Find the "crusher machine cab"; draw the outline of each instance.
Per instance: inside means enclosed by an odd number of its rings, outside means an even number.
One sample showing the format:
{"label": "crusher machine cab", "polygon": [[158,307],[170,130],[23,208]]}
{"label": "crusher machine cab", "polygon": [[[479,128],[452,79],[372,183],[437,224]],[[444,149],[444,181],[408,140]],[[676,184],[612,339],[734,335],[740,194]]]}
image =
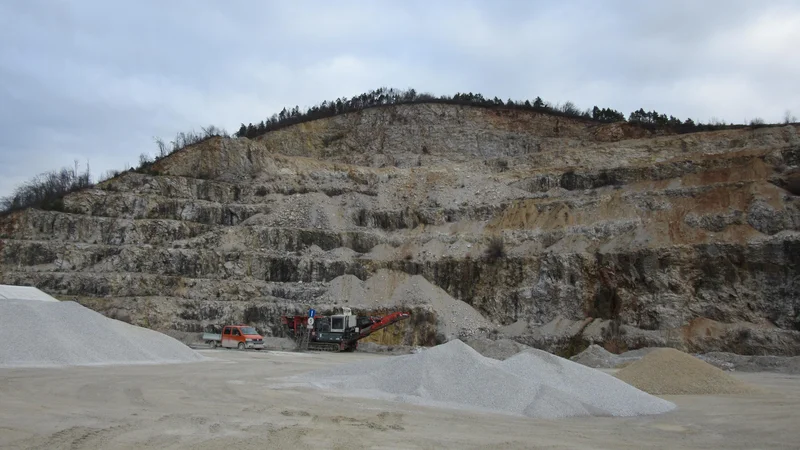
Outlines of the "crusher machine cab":
{"label": "crusher machine cab", "polygon": [[341,307],[342,313],[326,316],[315,316],[309,325],[309,316],[282,316],[282,321],[290,336],[296,340],[300,349],[324,351],[354,351],[357,347],[358,341],[383,328],[410,317],[410,313],[404,312],[395,312],[382,317],[355,316],[349,307]]}

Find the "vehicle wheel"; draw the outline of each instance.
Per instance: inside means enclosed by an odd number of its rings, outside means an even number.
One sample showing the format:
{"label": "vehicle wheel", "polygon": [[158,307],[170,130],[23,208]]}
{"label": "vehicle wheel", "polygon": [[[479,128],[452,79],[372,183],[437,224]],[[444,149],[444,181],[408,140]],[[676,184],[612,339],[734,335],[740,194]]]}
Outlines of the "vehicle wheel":
{"label": "vehicle wheel", "polygon": [[238,349],[241,350],[245,350],[245,344],[241,342],[238,345]]}
{"label": "vehicle wheel", "polygon": [[215,349],[217,346],[217,345],[216,341],[211,341],[210,340],[209,345],[211,349]]}

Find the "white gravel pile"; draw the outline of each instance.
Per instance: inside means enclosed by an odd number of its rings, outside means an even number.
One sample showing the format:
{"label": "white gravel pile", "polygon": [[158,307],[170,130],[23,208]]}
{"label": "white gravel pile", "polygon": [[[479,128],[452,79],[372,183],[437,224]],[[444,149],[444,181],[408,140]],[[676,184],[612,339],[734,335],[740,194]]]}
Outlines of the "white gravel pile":
{"label": "white gravel pile", "polygon": [[205,358],[180,342],[166,335],[109,318],[73,302],[55,302],[2,300],[0,304],[0,328],[2,335],[0,342],[0,367],[50,367],[83,365],[150,364],[200,361]]}
{"label": "white gravel pile", "polygon": [[674,408],[674,404],[653,396],[616,379],[610,375],[537,349],[531,349],[520,353],[502,362],[501,367],[505,370],[527,379],[536,380],[550,389],[569,394],[574,402],[579,402],[586,410],[587,414],[571,414],[575,415],[594,415],[633,416],[666,412]]}
{"label": "white gravel pile", "polygon": [[345,365],[292,378],[303,385],[344,391],[346,394],[473,411],[485,411],[541,418],[559,418],[577,416],[630,416],[663,413],[674,409],[675,405],[667,401],[654,397],[601,372],[537,350],[523,352],[503,362],[485,357],[458,339],[416,354],[371,360]]}
{"label": "white gravel pile", "polygon": [[588,367],[597,368],[614,368],[623,362],[618,356],[606,350],[602,347],[596,344],[592,344],[582,352],[570,358],[570,360]]}
{"label": "white gravel pile", "polygon": [[367,303],[367,294],[360,279],[354,275],[346,274],[333,279],[328,285],[326,292],[320,301],[327,301],[334,304],[340,304],[344,303],[352,305],[363,305]]}

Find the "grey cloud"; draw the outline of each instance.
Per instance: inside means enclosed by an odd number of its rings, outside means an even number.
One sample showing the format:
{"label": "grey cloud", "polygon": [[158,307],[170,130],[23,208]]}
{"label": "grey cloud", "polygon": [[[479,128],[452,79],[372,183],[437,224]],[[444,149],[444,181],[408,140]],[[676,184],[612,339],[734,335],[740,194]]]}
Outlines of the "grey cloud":
{"label": "grey cloud", "polygon": [[81,2],[53,1],[3,2],[0,6],[0,193],[6,196],[16,184],[44,171],[88,159],[95,174],[136,162],[140,153],[154,151],[152,138],[213,123],[235,130],[240,122],[256,122],[288,105],[309,106],[325,99],[353,95],[379,86],[410,87],[439,94],[471,91],[504,98],[532,98],[538,95],[551,102],[575,101],[580,107],[609,106],[626,112],[643,107],[698,120],[719,119],[738,122],[756,116],[778,121],[786,108],[800,115],[800,95],[793,85],[800,72],[800,60],[791,57],[794,43],[800,41],[800,6],[791,1],[777,1],[764,5],[743,1],[603,2],[483,1],[199,2],[191,0],[119,2],[86,1]]}

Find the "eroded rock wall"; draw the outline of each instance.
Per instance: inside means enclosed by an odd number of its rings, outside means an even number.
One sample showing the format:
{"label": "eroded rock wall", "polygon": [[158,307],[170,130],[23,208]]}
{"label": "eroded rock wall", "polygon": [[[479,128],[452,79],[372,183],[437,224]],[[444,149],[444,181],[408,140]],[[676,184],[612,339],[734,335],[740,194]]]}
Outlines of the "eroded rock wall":
{"label": "eroded rock wall", "polygon": [[[24,210],[0,218],[0,283],[34,285],[60,298],[75,299],[110,316],[159,329],[202,331],[231,321],[251,323],[272,334],[281,334],[279,315],[342,304],[373,312],[368,302],[326,295],[333,280],[348,275],[364,281],[381,270],[418,275],[474,308],[504,333],[530,344],[562,352],[595,342],[626,348],[649,344],[675,343],[691,349],[800,354],[800,202],[796,191],[800,146],[795,126],[656,136],[628,124],[602,125],[523,111],[503,111],[435,104],[378,108],[289,127],[255,139],[213,139],[178,152],[155,164],[153,174],[125,173],[94,188],[65,197],[63,211]],[[404,323],[391,339],[414,346],[437,340],[429,328],[444,318],[420,311],[420,321]],[[491,239],[502,238],[502,255],[487,254]]]}

